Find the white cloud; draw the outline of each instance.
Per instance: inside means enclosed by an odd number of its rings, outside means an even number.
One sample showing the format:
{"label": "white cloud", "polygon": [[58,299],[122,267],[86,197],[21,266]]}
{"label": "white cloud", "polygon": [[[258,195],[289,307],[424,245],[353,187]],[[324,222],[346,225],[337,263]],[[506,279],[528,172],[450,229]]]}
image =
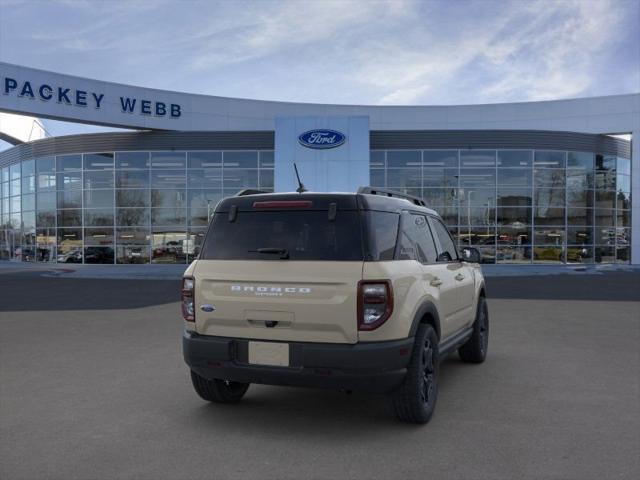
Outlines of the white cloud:
{"label": "white cloud", "polygon": [[[640,88],[639,36],[631,15],[639,16],[638,0],[488,1],[453,2],[396,0],[381,1],[193,1],[176,3],[172,1],[38,2],[0,0],[0,59],[84,76],[156,87],[222,95],[296,101],[395,104],[439,104],[537,100],[626,91]],[[619,60],[621,71],[605,76],[615,55],[628,58],[635,52],[635,62]]]}

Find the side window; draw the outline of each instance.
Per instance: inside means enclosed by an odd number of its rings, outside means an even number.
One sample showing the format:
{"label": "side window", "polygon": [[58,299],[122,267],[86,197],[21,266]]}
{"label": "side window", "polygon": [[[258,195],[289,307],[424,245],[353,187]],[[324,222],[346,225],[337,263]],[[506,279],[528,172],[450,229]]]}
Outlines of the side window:
{"label": "side window", "polygon": [[429,222],[432,228],[434,234],[438,239],[441,246],[438,257],[438,261],[445,262],[458,260],[458,255],[453,241],[447,229],[439,220],[430,217]]}
{"label": "side window", "polygon": [[434,242],[425,216],[417,214],[411,214],[405,213],[402,217],[402,229],[400,237],[400,241],[399,260],[414,259],[422,263],[431,263],[435,262],[437,254]]}
{"label": "side window", "polygon": [[400,215],[396,213],[373,211],[365,211],[363,214],[363,224],[365,231],[365,238],[368,243],[368,260],[375,261],[393,260],[396,246],[398,231],[398,227]]}

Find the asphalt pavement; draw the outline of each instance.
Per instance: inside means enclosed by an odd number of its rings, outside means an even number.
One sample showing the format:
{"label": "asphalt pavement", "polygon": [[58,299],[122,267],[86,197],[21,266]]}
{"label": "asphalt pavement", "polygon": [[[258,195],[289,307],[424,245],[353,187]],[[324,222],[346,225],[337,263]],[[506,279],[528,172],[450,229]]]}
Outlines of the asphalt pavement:
{"label": "asphalt pavement", "polygon": [[488,280],[491,332],[489,357],[483,365],[463,365],[454,354],[442,364],[439,403],[432,421],[423,427],[398,423],[389,415],[384,397],[285,387],[251,386],[242,404],[231,406],[209,405],[194,394],[181,355],[181,330],[176,280],[108,280],[56,278],[36,271],[0,273],[0,479],[344,479],[603,479],[640,479],[640,273],[616,272],[604,274],[493,278]]}

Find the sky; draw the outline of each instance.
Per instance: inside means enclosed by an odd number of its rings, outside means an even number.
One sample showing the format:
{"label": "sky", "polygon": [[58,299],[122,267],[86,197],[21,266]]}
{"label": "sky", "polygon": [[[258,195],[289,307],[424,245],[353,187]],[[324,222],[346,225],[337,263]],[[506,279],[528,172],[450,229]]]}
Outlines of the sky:
{"label": "sky", "polygon": [[[300,102],[385,105],[444,105],[546,100],[640,92],[640,0],[498,0],[390,1],[308,0],[283,1],[107,0],[0,0],[0,61],[91,78],[156,88],[222,96]],[[91,127],[48,121],[44,122],[52,135],[107,130],[102,127]]]}

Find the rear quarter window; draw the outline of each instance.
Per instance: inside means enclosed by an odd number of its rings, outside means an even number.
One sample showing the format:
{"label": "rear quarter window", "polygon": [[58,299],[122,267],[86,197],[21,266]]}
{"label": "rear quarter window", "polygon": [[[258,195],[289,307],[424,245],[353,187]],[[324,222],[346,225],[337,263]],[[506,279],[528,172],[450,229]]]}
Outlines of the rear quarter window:
{"label": "rear quarter window", "polygon": [[367,247],[367,261],[378,261],[393,260],[397,240],[399,220],[400,216],[396,213],[375,211],[366,211],[362,213]]}
{"label": "rear quarter window", "polygon": [[263,211],[255,212],[239,211],[234,221],[229,221],[228,213],[216,213],[210,225],[203,247],[200,258],[204,260],[281,260],[282,254],[265,253],[264,249],[286,250],[288,260],[363,261],[363,249],[359,213],[355,211],[338,211],[334,220],[329,220],[328,211],[296,210],[298,211]]}

